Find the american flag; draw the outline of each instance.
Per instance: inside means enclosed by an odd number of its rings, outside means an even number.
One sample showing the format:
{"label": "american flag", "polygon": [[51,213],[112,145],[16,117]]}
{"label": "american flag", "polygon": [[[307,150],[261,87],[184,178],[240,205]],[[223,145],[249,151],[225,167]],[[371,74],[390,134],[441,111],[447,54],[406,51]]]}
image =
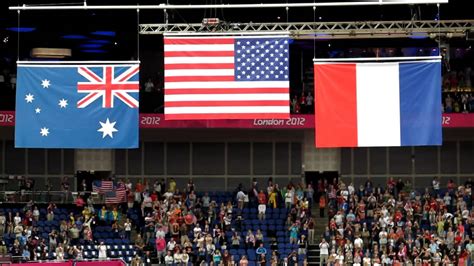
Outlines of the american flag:
{"label": "american flag", "polygon": [[114,187],[113,181],[105,181],[97,180],[92,183],[93,192],[101,193],[105,193],[113,191]]}
{"label": "american flag", "polygon": [[105,203],[108,204],[116,204],[121,203],[126,201],[126,188],[124,184],[120,182],[121,183],[118,183],[114,190],[110,191],[105,193]]}
{"label": "american flag", "polygon": [[164,41],[165,81],[165,119],[170,120],[203,119],[230,119],[289,118],[289,38],[285,36],[275,36],[269,37],[259,36],[255,37],[165,37]]}
{"label": "american flag", "polygon": [[77,108],[85,108],[93,102],[102,97],[102,108],[114,108],[114,98],[116,98],[132,108],[138,108],[138,100],[131,96],[129,93],[139,93],[139,81],[130,81],[131,76],[132,77],[139,72],[139,65],[134,65],[118,75],[116,75],[114,66],[104,66],[102,69],[102,74],[98,75],[89,68],[85,66],[78,67],[78,73],[88,80],[87,82],[78,82],[77,88],[79,93],[84,93],[88,94],[77,102]]}

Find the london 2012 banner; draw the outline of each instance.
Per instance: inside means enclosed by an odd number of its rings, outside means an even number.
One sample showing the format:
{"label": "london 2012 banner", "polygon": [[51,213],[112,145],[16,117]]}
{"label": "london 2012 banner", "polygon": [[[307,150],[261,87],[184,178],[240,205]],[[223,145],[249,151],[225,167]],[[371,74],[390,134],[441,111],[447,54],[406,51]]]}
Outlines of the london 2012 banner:
{"label": "london 2012 banner", "polygon": [[16,102],[15,148],[134,148],[138,147],[139,107],[138,95],[139,89],[139,65],[135,63],[105,64],[77,64],[37,62],[18,63]]}

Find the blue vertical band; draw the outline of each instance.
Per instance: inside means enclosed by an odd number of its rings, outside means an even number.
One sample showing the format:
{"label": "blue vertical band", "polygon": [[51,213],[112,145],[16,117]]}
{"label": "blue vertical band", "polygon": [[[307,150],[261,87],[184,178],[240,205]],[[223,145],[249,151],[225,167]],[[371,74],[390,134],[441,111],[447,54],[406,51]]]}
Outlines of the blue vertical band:
{"label": "blue vertical band", "polygon": [[437,145],[442,145],[442,121],[441,98],[441,62],[409,62],[399,64],[400,86],[400,114],[401,146],[408,146]]}

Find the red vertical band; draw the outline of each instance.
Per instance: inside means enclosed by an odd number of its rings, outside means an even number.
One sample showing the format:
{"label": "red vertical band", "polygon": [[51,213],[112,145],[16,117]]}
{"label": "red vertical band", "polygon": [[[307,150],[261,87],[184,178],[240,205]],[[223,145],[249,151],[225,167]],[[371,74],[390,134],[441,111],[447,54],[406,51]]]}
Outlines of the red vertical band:
{"label": "red vertical band", "polygon": [[357,147],[357,106],[356,83],[356,64],[314,64],[315,104],[315,143],[317,148],[344,147]]}

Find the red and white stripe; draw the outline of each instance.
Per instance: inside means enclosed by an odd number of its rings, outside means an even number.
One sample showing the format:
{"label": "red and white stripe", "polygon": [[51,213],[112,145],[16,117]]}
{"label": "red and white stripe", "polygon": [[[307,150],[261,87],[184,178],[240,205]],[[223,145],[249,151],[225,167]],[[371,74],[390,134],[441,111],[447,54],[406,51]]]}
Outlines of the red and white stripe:
{"label": "red and white stripe", "polygon": [[100,182],[100,186],[97,186],[97,185],[93,183],[93,192],[104,193],[109,192],[114,190],[114,188],[113,181],[98,181]]}
{"label": "red and white stripe", "polygon": [[165,119],[170,120],[205,119],[246,119],[269,118],[289,118],[289,81],[236,81],[235,76],[234,53],[234,38],[224,37],[202,37],[198,38],[180,37],[165,37],[164,41],[165,85]]}
{"label": "red and white stripe", "polygon": [[139,66],[136,65],[129,68],[118,76],[115,78],[114,67],[112,66],[103,66],[103,77],[101,77],[96,74],[87,67],[78,67],[78,73],[89,81],[87,82],[78,82],[78,93],[87,93],[87,95],[77,102],[77,107],[83,109],[99,98],[103,98],[102,105],[103,108],[113,108],[114,104],[114,98],[117,98],[131,108],[138,108],[139,102],[128,93],[139,93],[139,85],[138,81],[130,81],[128,80],[139,71]]}
{"label": "red and white stripe", "polygon": [[111,191],[110,195],[109,196],[107,192],[105,195],[105,203],[108,204],[118,204],[124,202],[126,202],[126,188],[124,184],[123,183],[119,183],[114,191]]}

